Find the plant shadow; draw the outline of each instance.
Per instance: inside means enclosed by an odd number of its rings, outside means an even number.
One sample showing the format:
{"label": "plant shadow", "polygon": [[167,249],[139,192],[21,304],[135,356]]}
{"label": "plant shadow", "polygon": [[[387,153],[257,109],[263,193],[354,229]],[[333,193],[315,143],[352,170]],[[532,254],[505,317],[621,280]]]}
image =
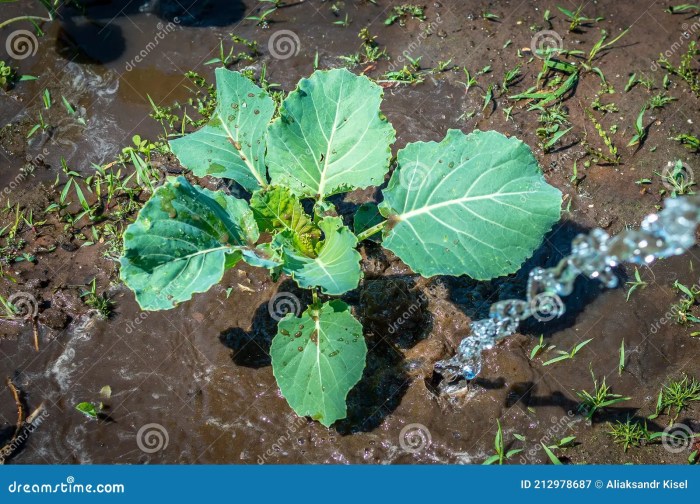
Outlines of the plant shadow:
{"label": "plant shadow", "polygon": [[138,15],[153,14],[164,21],[155,27],[159,31],[144,33],[143,40],[129,41],[136,44],[150,47],[159,41],[155,39],[173,31],[176,26],[201,27],[224,27],[240,21],[245,16],[245,5],[239,0],[151,0],[147,2],[131,2],[96,0],[85,0],[80,7],[65,4],[59,11],[57,22],[60,26],[56,40],[56,52],[65,58],[83,64],[103,64],[117,60],[126,50],[127,42],[121,28],[114,21],[122,17],[127,18]]}
{"label": "plant shadow", "polygon": [[291,295],[287,297],[272,298],[271,302],[260,304],[253,315],[251,331],[246,331],[241,328],[230,328],[220,333],[219,340],[223,345],[232,350],[231,358],[236,365],[257,369],[271,365],[270,350],[271,343],[277,331],[277,318],[272,317],[271,312],[275,313],[275,317],[281,318],[289,311],[300,313],[311,303],[311,291],[299,288],[293,280],[285,280],[278,286],[278,293],[286,293]]}
{"label": "plant shadow", "polygon": [[[509,299],[526,299],[527,285],[530,271],[536,267],[550,268],[557,265],[561,259],[570,254],[573,239],[580,234],[586,234],[590,230],[571,221],[565,220],[560,223],[544,237],[542,244],[515,274],[485,282],[475,281],[465,276],[459,277],[441,277],[449,291],[451,301],[473,320],[488,318],[491,305],[497,301]],[[546,337],[574,325],[577,318],[589,303],[595,299],[605,288],[599,281],[580,276],[575,281],[573,292],[562,299],[566,309],[562,316],[546,322],[541,322],[531,318],[522,322],[519,330],[520,334],[533,335],[542,334]],[[619,284],[623,284],[627,277],[621,267],[614,271],[618,277]]]}

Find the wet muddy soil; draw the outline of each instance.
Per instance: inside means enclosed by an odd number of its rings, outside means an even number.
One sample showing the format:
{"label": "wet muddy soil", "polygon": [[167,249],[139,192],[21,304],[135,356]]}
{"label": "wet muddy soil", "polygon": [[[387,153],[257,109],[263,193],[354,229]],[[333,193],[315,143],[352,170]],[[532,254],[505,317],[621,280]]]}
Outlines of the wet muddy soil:
{"label": "wet muddy soil", "polygon": [[[425,18],[384,26],[394,1],[294,2],[274,13],[267,28],[245,19],[268,6],[254,2],[190,1],[116,2],[86,1],[86,11],[67,7],[59,19],[44,25],[35,55],[11,62],[19,74],[36,76],[0,93],[0,179],[2,215],[0,294],[5,300],[18,293],[36,304],[36,319],[0,318],[0,378],[9,377],[21,392],[20,403],[28,413],[42,407],[41,422],[7,459],[7,463],[481,463],[492,453],[498,418],[507,449],[524,448],[510,463],[546,463],[541,445],[576,435],[575,445],[556,453],[569,463],[686,463],[690,450],[671,452],[658,443],[625,451],[607,435],[611,423],[653,414],[660,385],[685,374],[700,377],[700,338],[691,335],[698,327],[677,324],[669,310],[682,297],[672,284],[698,285],[699,250],[639,270],[646,284],[627,299],[625,289],[605,290],[596,282],[580,280],[561,320],[531,325],[487,353],[483,372],[461,396],[447,397],[435,394],[432,364],[452,354],[472,318],[485,316],[492,301],[523,295],[529,267],[552,265],[567,252],[574,235],[597,226],[613,233],[634,226],[663,203],[660,173],[669,161],[681,160],[693,169],[699,158],[670,137],[683,133],[698,135],[699,100],[679,77],[671,76],[667,92],[675,100],[644,115],[648,136],[641,148],[627,147],[638,112],[653,95],[663,92],[664,71],[652,64],[661,52],[671,51],[669,60],[678,62],[690,39],[697,39],[694,17],[664,13],[667,2],[588,2],[583,10],[588,17],[606,19],[573,33],[554,2],[464,2],[456,0],[425,1]],[[308,303],[307,295],[286,278],[274,283],[265,273],[245,266],[228,272],[221,285],[168,312],[143,312],[118,278],[118,233],[95,235],[87,218],[68,225],[60,216],[81,211],[74,193],[61,212],[46,212],[59,201],[70,174],[89,178],[96,166],[112,163],[136,135],[155,141],[164,129],[149,116],[151,104],[186,103],[191,85],[184,72],[195,70],[211,81],[214,67],[203,64],[219,55],[219,42],[231,33],[258,42],[260,55],[229,68],[267,70],[268,79],[287,91],[314,69],[344,66],[344,57],[360,50],[359,30],[365,26],[392,58],[352,68],[380,81],[385,71],[400,68],[403,55],[419,58],[423,71],[451,60],[446,71],[424,72],[422,84],[386,84],[382,109],[397,131],[396,149],[416,140],[440,140],[448,129],[492,129],[521,138],[534,149],[549,182],[565,193],[563,217],[519,274],[489,282],[443,277],[422,279],[378,245],[366,241],[361,248],[365,278],[358,289],[344,296],[364,325],[369,351],[364,377],[350,393],[348,417],[330,428],[294,415],[276,388],[268,349],[276,328],[267,305],[276,292],[292,292]],[[595,114],[618,146],[621,164],[592,163],[581,141],[606,149],[586,113],[602,87],[599,75],[587,71],[564,101],[573,128],[551,152],[544,153],[536,133],[538,113],[507,97],[535,85],[542,63],[529,52],[534,33],[551,29],[561,35],[565,49],[589,51],[604,29],[614,36],[630,26],[630,33],[594,61],[616,93],[601,94],[602,103],[614,103],[620,111]],[[593,389],[592,372],[619,394],[632,398],[587,419],[579,413],[577,391]],[[140,193],[103,211],[107,223],[122,230],[148,194]],[[0,391],[0,446],[12,437],[18,412],[10,388]],[[529,359],[540,334],[559,351],[593,338],[574,358],[543,367],[556,350]],[[268,42],[277,30],[291,30],[298,38],[298,52],[282,60],[272,56]],[[336,202],[346,217],[360,204],[377,198],[377,191],[357,191]],[[521,77],[483,107],[489,85],[498,90],[506,72],[521,64]],[[112,300],[108,317],[84,301],[93,279],[97,295]],[[154,154],[153,162],[166,174],[182,171],[171,156]],[[98,420],[88,418],[74,408],[81,402],[103,403]],[[700,431],[699,408],[689,408],[678,418],[696,432]],[[492,69],[465,91],[463,66],[474,74],[488,65]],[[652,79],[652,90],[640,85],[623,92],[631,73]],[[3,5],[1,19],[32,11],[26,5]],[[671,419],[664,415],[646,423],[651,431],[663,431]],[[621,341],[626,347],[626,368],[618,372]],[[15,225],[17,204],[23,215],[35,219]],[[633,277],[634,269],[620,269],[621,284]],[[410,308],[411,316],[396,330],[395,322]],[[54,103],[48,110],[42,96],[47,88]],[[74,114],[61,105],[61,96],[74,106]],[[41,116],[46,126],[29,135]],[[2,41],[17,27],[0,29]],[[223,187],[220,181],[202,180],[209,187]],[[495,20],[482,19],[487,11],[499,17]],[[347,15],[350,26],[337,25]]]}

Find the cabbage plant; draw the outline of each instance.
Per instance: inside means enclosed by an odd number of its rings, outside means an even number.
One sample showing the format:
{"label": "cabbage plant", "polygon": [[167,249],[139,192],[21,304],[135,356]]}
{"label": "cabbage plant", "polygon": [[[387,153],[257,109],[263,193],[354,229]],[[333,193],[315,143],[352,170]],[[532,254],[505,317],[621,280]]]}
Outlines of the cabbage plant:
{"label": "cabbage plant", "polygon": [[280,321],[270,349],[273,372],[283,396],[298,415],[309,416],[327,426],[347,415],[346,396],[363,374],[367,350],[362,326],[345,302],[333,298],[358,287],[362,277],[358,242],[379,235],[384,245],[419,275],[467,275],[481,281],[515,272],[540,244],[543,236],[560,217],[561,191],[547,184],[530,149],[520,141],[495,132],[449,130],[441,142],[413,142],[397,152],[395,166],[376,213],[361,207],[352,230],[338,214],[328,197],[384,183],[391,168],[395,130],[381,112],[382,89],[370,80],[343,69],[315,72],[284,99],[274,120],[276,105],[268,93],[237,72],[218,68],[216,75],[218,105],[209,123],[200,130],[171,142],[171,148],[183,165],[198,177],[210,176],[231,179],[251,193],[249,202],[221,191],[213,191],[192,184],[183,177],[169,179],[157,189],[124,234],[124,254],[121,260],[121,277],[144,310],[167,310],[220,282],[225,271],[242,262],[269,270],[275,279],[284,272],[302,288],[312,289],[313,301],[302,314],[288,313]]}

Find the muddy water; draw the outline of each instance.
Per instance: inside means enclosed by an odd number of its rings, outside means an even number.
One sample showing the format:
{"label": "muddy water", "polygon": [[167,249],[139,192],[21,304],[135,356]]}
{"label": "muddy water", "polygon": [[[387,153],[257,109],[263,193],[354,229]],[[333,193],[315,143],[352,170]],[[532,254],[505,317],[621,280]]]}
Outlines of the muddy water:
{"label": "muddy water", "polygon": [[[700,340],[688,336],[692,329],[659,322],[679,296],[670,288],[676,278],[688,286],[698,281],[698,252],[657,264],[642,273],[650,285],[626,301],[623,290],[603,291],[595,282],[579,282],[566,317],[546,325],[532,325],[488,354],[482,375],[463,396],[448,399],[433,395],[430,371],[435,361],[448,355],[466,331],[470,317],[483,317],[491,301],[522,295],[527,269],[512,278],[479,284],[463,278],[417,279],[400,263],[370,245],[363,252],[366,283],[346,296],[365,325],[369,351],[366,375],[349,396],[349,417],[330,429],[294,416],[275,386],[267,352],[275,328],[266,304],[277,291],[290,291],[309,301],[289,281],[276,284],[249,267],[229,272],[221,285],[174,310],[162,313],[141,313],[130,292],[116,283],[109,291],[117,311],[108,321],[77,307],[66,330],[41,329],[41,352],[33,352],[31,327],[19,328],[20,337],[0,340],[0,375],[13,377],[30,409],[43,405],[49,415],[12,460],[17,463],[479,463],[491,454],[498,417],[510,445],[515,431],[527,437],[525,462],[545,461],[538,444],[574,434],[581,444],[565,454],[573,462],[682,462],[685,458],[651,447],[625,455],[605,437],[606,421],[651,413],[660,383],[683,372],[700,376]],[[397,130],[397,148],[415,140],[439,140],[448,128],[494,129],[519,136],[535,147],[534,116],[516,107],[506,122],[502,104],[481,111],[486,84],[500,82],[503,72],[519,63],[514,48],[529,46],[532,25],[541,21],[544,4],[499,2],[500,24],[481,21],[478,14],[495,8],[484,3],[449,1],[429,4],[426,13],[435,33],[425,38],[418,20],[385,28],[387,1],[379,7],[363,2],[344,2],[353,23],[347,29],[331,24],[336,19],[325,2],[309,1],[279,10],[268,30],[243,21],[240,9],[232,8],[224,21],[199,2],[190,16],[162,2],[93,2],[86,16],[70,11],[47,28],[36,56],[18,63],[22,73],[41,76],[38,81],[21,84],[17,93],[0,96],[2,122],[28,129],[41,111],[39,94],[48,86],[56,102],[62,94],[77,106],[85,125],[53,108],[45,114],[54,128],[33,138],[25,149],[20,134],[0,157],[0,182],[5,185],[16,176],[26,157],[44,156],[46,167],[35,174],[36,180],[53,181],[63,156],[74,170],[90,174],[92,163],[110,162],[135,133],[154,139],[161,129],[148,115],[148,96],[163,105],[187,98],[183,73],[192,68],[210,77],[213,71],[201,63],[216,56],[219,39],[230,32],[259,41],[262,54],[252,66],[268,65],[270,79],[289,91],[300,77],[310,74],[317,51],[321,68],[340,65],[339,57],[359,50],[358,30],[366,25],[395,59],[407,49],[428,68],[445,59],[477,70],[491,64],[494,71],[466,95],[458,72],[427,76],[424,85],[386,89],[383,110]],[[550,180],[574,200],[568,218],[554,230],[528,265],[549,265],[563,255],[576,231],[603,224],[612,232],[635,224],[659,199],[641,194],[634,180],[648,176],[671,159],[693,160],[680,146],[667,140],[670,132],[686,131],[689,120],[698,123],[698,103],[680,86],[671,93],[680,100],[654,115],[649,141],[659,148],[637,155],[628,151],[623,167],[591,167],[577,192],[569,183],[572,161],[582,154],[578,146],[548,156],[536,151]],[[680,18],[621,9],[615,2],[591,4],[591,16],[614,14],[603,25],[612,32],[633,24],[625,49],[608,53],[599,65],[618,89],[623,89],[629,71],[646,71],[652,58],[680,37]],[[85,285],[95,274],[95,260],[84,251],[76,254],[42,258],[36,267],[22,265],[24,278],[37,278],[49,271],[64,284]],[[634,399],[588,423],[575,412],[577,390],[592,388],[589,365],[618,392]],[[540,332],[558,349],[568,350],[581,340],[594,338],[575,359],[546,367],[527,358]],[[301,39],[298,55],[275,61],[266,44],[277,29],[292,29]],[[646,95],[615,94],[625,134]],[[101,421],[88,420],[73,408],[82,400],[106,403]],[[1,438],[9,433],[16,414],[8,393],[0,402]],[[583,77],[576,98],[589,103],[598,88],[597,76]],[[395,335],[388,328],[413,303],[421,308]],[[618,377],[618,349],[623,338],[630,358],[624,373]],[[342,209],[350,211],[355,203],[374,197],[371,191],[346,196]],[[597,32],[565,35],[572,45],[591,44]],[[571,105],[576,137],[584,136],[582,112]],[[138,63],[135,58],[165,29],[169,32]],[[537,74],[530,68],[516,90],[528,88]],[[53,282],[41,295],[48,302],[58,302]],[[369,72],[377,77],[390,64],[382,62]],[[109,384],[112,397],[100,398],[99,390]]]}

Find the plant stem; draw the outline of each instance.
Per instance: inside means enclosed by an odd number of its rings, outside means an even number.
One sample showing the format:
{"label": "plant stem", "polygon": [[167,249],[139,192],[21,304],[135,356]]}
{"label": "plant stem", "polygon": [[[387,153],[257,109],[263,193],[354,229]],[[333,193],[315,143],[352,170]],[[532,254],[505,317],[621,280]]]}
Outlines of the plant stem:
{"label": "plant stem", "polygon": [[319,302],[318,299],[318,294],[316,288],[312,289],[312,304],[315,306],[317,306]]}
{"label": "plant stem", "polygon": [[48,22],[53,21],[53,17],[49,13],[49,18],[39,17],[41,16],[21,16],[10,19],[0,23],[0,29],[14,22],[23,21],[30,21],[35,20]]}
{"label": "plant stem", "polygon": [[384,229],[388,221],[385,220],[380,223],[373,226],[361,232],[357,236],[358,241],[362,241],[372,236],[376,233]]}

